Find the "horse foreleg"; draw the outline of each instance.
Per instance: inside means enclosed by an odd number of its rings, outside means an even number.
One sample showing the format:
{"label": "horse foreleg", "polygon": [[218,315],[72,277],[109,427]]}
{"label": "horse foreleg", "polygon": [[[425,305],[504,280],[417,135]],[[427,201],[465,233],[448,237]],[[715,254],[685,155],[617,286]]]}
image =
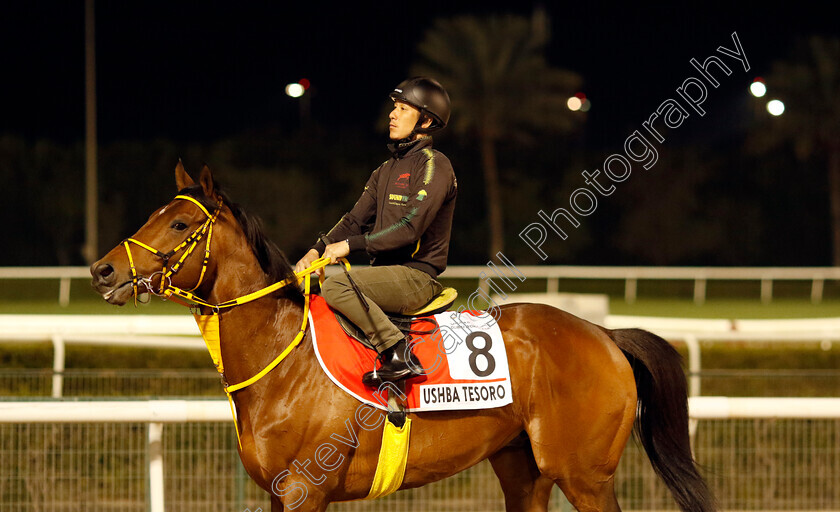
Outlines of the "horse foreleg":
{"label": "horse foreleg", "polygon": [[519,438],[489,458],[490,462],[503,490],[507,512],[546,512],[554,482],[540,473],[526,435],[522,434]]}
{"label": "horse foreleg", "polygon": [[[288,505],[289,509],[298,512],[324,512],[327,507],[327,502],[316,498],[317,499],[307,499],[302,502],[295,502]],[[274,495],[271,496],[271,512],[284,512],[285,508],[281,498]]]}
{"label": "horse foreleg", "polygon": [[[284,487],[278,488],[279,492],[271,494],[271,512],[283,512],[287,509],[297,512],[324,512],[329,502],[325,495],[320,492],[310,492],[305,485],[297,484],[295,492],[288,492],[289,487]],[[302,495],[299,491],[301,489],[307,489]]]}

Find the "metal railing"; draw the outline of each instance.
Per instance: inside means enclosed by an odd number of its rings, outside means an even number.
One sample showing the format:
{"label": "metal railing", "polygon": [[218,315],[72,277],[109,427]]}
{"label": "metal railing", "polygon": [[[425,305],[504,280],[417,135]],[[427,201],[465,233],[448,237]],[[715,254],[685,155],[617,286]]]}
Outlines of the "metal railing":
{"label": "metal railing", "polygon": [[[83,505],[85,510],[220,510],[269,509],[267,494],[244,477],[237,456],[229,406],[225,400],[200,401],[0,402],[0,505],[7,511],[70,510]],[[693,449],[723,510],[838,510],[840,500],[840,398],[746,398],[700,397],[690,398],[690,416],[701,423]],[[404,491],[373,502],[361,502],[333,505],[334,510],[439,510],[443,511],[504,510],[500,490],[486,462],[459,475],[419,489]],[[616,477],[617,494],[625,510],[675,510],[676,506],[634,442],[629,444]],[[551,510],[563,509],[562,492],[554,491]]]}
{"label": "metal railing", "polygon": [[[825,281],[840,281],[840,267],[618,267],[596,266],[516,266],[518,270],[527,277],[547,280],[547,293],[558,293],[560,279],[596,280],[617,280],[624,281],[624,299],[630,303],[635,302],[638,292],[638,280],[672,280],[691,281],[694,285],[693,298],[696,304],[702,304],[706,301],[707,281],[758,281],[761,285],[760,295],[761,301],[766,303],[772,301],[774,281],[811,281],[811,302],[818,303],[822,301]],[[487,271],[487,266],[451,266],[440,277],[445,278],[476,278]]]}
{"label": "metal railing", "polygon": [[[0,342],[50,342],[53,348],[52,398],[61,398],[64,393],[64,375],[67,346],[72,344],[174,349],[207,350],[190,315],[134,315],[129,317],[105,315],[0,315]],[[649,330],[672,342],[683,342],[687,348],[690,379],[689,388],[691,396],[701,396],[702,351],[701,342],[722,342],[819,343],[825,346],[840,341],[840,318],[772,320],[740,320],[686,319],[608,315],[604,325],[611,329],[635,327]]]}
{"label": "metal railing", "polygon": [[59,288],[58,301],[61,306],[65,307],[69,304],[70,296],[71,283],[73,279],[83,279],[90,280],[90,271],[88,267],[74,267],[69,266],[65,267],[0,267],[0,280],[7,279],[59,280]]}
{"label": "metal railing", "polygon": [[[706,301],[708,281],[756,281],[760,283],[761,302],[771,302],[773,295],[773,285],[775,281],[811,281],[810,300],[815,303],[822,302],[826,280],[840,282],[840,267],[617,267],[595,266],[545,266],[535,265],[515,267],[529,279],[543,279],[547,281],[547,293],[556,293],[559,289],[559,279],[594,280],[619,280],[624,282],[624,297],[627,302],[634,302],[638,294],[638,281],[643,280],[676,280],[693,282],[693,300],[700,305]],[[0,267],[0,279],[34,279],[59,281],[59,303],[63,306],[69,305],[71,280],[76,279],[90,280],[89,268],[85,267]],[[488,270],[486,266],[456,266],[449,266],[441,276],[442,279],[467,279],[478,280],[480,275]],[[327,268],[327,274],[338,272],[337,268]],[[479,283],[486,291],[486,280]]]}

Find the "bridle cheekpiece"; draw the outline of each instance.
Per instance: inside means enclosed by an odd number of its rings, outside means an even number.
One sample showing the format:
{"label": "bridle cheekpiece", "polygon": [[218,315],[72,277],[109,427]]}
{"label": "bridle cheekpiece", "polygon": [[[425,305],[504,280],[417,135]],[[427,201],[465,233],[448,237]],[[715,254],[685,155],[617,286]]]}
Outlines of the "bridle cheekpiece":
{"label": "bridle cheekpiece", "polygon": [[[194,198],[186,195],[177,195],[175,199],[187,200],[195,204],[207,217],[204,223],[193,231],[183,242],[171,250],[165,253],[133,238],[128,238],[123,241],[131,271],[131,279],[135,303],[137,304],[140,285],[144,286],[149,293],[169,299],[174,294],[203,305],[213,306],[202,301],[192,294],[202,283],[209,261],[213,226],[222,210],[223,204],[220,198],[215,210],[211,215],[207,208]],[[200,274],[197,283],[191,288],[186,291],[172,285],[172,279],[181,269],[185,261],[193,252],[206,234],[206,239],[204,255]],[[153,273],[147,277],[139,276],[134,265],[134,260],[130,247],[132,243],[150,252],[162,260],[162,270]],[[180,258],[172,266],[168,266],[171,258],[181,250],[184,250]],[[159,286],[156,290],[153,281],[158,274],[160,278]]]}

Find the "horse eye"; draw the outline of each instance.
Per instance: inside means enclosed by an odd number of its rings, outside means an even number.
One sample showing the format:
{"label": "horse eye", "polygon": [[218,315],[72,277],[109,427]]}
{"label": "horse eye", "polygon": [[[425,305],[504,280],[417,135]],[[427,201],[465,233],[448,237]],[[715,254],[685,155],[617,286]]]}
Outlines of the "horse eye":
{"label": "horse eye", "polygon": [[184,223],[175,221],[171,226],[171,228],[176,230],[178,231],[182,231],[186,230],[188,226]]}

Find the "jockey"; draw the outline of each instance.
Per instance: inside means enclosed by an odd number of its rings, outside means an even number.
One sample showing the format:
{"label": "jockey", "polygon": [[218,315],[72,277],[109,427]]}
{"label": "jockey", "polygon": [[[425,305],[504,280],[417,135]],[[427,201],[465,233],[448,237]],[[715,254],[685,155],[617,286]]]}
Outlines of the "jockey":
{"label": "jockey", "polygon": [[429,303],[443,288],[436,278],[446,267],[452,221],[458,184],[448,158],[433,148],[431,133],[446,127],[450,116],[450,101],[447,92],[435,79],[415,76],[400,83],[389,95],[395,105],[389,116],[390,158],[372,172],[358,201],[326,235],[329,246],[319,240],[294,267],[297,272],[306,268],[322,254],[334,263],[351,252],[365,250],[370,257],[371,267],[351,270],[349,274],[368,304],[369,310],[364,307],[346,274],[335,274],[323,283],[322,294],[327,303],[364,331],[378,352],[382,367],[363,376],[363,383],[376,388],[384,381],[395,381],[423,374],[421,365],[413,354],[405,336],[388,318],[384,312],[403,313],[417,309]]}

